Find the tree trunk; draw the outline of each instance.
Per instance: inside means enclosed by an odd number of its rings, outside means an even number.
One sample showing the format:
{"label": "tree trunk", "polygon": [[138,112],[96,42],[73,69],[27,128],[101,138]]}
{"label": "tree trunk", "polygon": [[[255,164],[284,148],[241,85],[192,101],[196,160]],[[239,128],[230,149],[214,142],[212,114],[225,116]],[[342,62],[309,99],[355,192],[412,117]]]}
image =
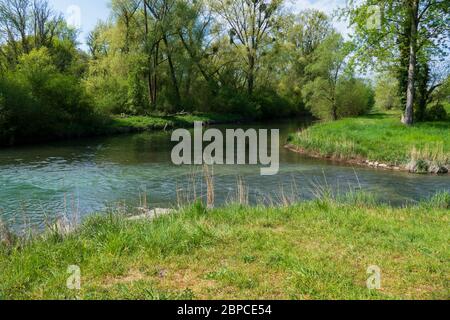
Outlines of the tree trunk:
{"label": "tree trunk", "polygon": [[407,100],[405,112],[402,121],[404,124],[409,126],[413,124],[414,120],[414,109],[415,91],[415,87],[417,56],[417,42],[418,20],[418,0],[412,0],[410,11],[411,17],[411,26],[410,49],[409,66],[408,77]]}
{"label": "tree trunk", "polygon": [[333,121],[337,121],[338,119],[337,110],[337,106],[336,101],[337,100],[333,99],[332,106],[332,119]]}
{"label": "tree trunk", "polygon": [[249,62],[248,81],[248,93],[251,97],[253,95],[254,85],[254,80],[255,74],[254,76],[255,63],[255,59],[253,55],[251,54],[249,54]]}
{"label": "tree trunk", "polygon": [[208,74],[203,67],[200,62],[201,58],[197,56],[197,54],[192,51],[185,39],[181,31],[180,30],[179,35],[179,36],[184,47],[187,52],[196,65],[203,77],[206,81],[210,87],[213,87],[213,93],[216,93],[215,89],[216,85],[212,77],[208,75]]}
{"label": "tree trunk", "polygon": [[180,91],[178,83],[176,76],[175,68],[173,62],[167,38],[166,34],[165,36],[164,34],[163,39],[166,48],[168,61],[172,83],[174,91],[175,97],[175,103],[178,104],[174,107],[176,108],[180,107],[181,98],[180,93]]}
{"label": "tree trunk", "polygon": [[151,102],[154,107],[156,108],[157,103],[158,91],[158,79],[157,68],[159,64],[158,60],[159,58],[159,46],[160,46],[159,42],[158,42],[155,47],[154,57],[153,62],[154,67],[153,68],[153,81],[152,79],[153,87],[153,93],[151,98]]}
{"label": "tree trunk", "polygon": [[418,64],[416,72],[417,73],[416,84],[417,82],[416,95],[417,96],[416,101],[415,120],[419,122],[425,120],[426,116],[426,111],[429,99],[429,91],[428,87],[430,78],[429,77],[429,69],[428,62],[423,62]]}
{"label": "tree trunk", "polygon": [[147,79],[148,97],[149,103],[151,107],[155,107],[155,102],[153,98],[154,94],[154,90],[156,90],[157,89],[152,86],[152,72],[155,72],[151,66],[152,64],[151,54],[149,49],[148,36],[149,32],[148,19],[148,13],[147,8],[148,10],[148,5],[147,0],[143,0],[144,22],[145,32],[144,36],[145,42],[145,50],[147,54],[148,58],[149,69],[147,73]]}

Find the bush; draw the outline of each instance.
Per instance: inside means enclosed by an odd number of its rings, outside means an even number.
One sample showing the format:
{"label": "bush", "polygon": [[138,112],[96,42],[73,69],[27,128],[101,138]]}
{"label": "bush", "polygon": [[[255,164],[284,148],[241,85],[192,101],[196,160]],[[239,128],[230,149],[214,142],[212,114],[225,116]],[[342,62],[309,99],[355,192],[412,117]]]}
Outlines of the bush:
{"label": "bush", "polygon": [[[130,94],[129,83],[128,64],[124,57],[120,55],[98,60],[92,60],[90,63],[88,78],[83,82],[89,95],[95,98],[95,106],[97,110],[105,114],[113,114],[130,113],[129,102]],[[132,76],[131,80],[135,80]]]}
{"label": "bush", "polygon": [[399,90],[398,80],[394,77],[393,77],[388,74],[382,74],[378,77],[375,88],[375,105],[380,109],[384,110],[401,109],[401,99],[398,94]]}
{"label": "bush", "polygon": [[241,115],[245,117],[255,117],[256,113],[256,105],[252,103],[248,95],[244,93],[240,92],[228,87],[225,87],[220,89],[219,93],[214,102],[214,105],[217,106],[217,110],[219,113],[232,114],[236,114]]}
{"label": "bush", "polygon": [[337,96],[338,114],[339,118],[355,116],[366,114],[373,108],[374,104],[374,94],[372,88],[365,82],[363,80],[351,78],[339,81],[337,89]]}
{"label": "bush", "polygon": [[5,145],[5,144],[9,145],[15,143],[15,138],[19,133],[28,134],[30,127],[33,127],[38,119],[40,118],[35,116],[39,114],[39,109],[32,101],[31,96],[24,86],[20,84],[14,76],[10,74],[7,74],[0,78],[0,144]]}
{"label": "bush", "polygon": [[265,118],[270,119],[284,117],[289,115],[293,111],[290,106],[289,102],[285,98],[280,97],[275,91],[268,89],[256,92],[252,100],[256,109],[257,114],[258,118]]}
{"label": "bush", "polygon": [[0,144],[12,144],[17,140],[25,142],[50,138],[56,138],[68,136],[81,135],[88,131],[95,130],[96,117],[91,106],[90,100],[79,82],[75,77],[62,73],[53,65],[47,49],[34,50],[29,54],[21,57],[16,71],[10,72],[0,79]]}
{"label": "bush", "polygon": [[431,121],[444,121],[448,119],[448,115],[446,110],[442,104],[436,104],[428,109],[426,113],[426,120]]}

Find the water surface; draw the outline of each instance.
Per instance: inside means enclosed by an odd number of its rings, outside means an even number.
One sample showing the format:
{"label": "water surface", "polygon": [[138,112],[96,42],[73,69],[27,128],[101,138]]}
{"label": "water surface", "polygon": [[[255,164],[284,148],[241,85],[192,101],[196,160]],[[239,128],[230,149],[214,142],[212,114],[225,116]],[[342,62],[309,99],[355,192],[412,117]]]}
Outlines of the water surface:
{"label": "water surface", "polygon": [[[199,170],[189,166],[175,167],[170,160],[171,149],[170,132],[145,133],[54,143],[0,150],[0,218],[15,226],[24,224],[41,225],[57,216],[75,211],[80,217],[116,206],[137,207],[145,195],[150,207],[167,207],[177,205],[177,190],[184,188],[185,193],[193,173]],[[217,204],[223,203],[235,196],[237,176],[241,176],[248,186],[250,201],[279,201],[281,190],[299,200],[314,198],[317,185],[328,186],[337,191],[344,192],[361,189],[374,194],[381,200],[395,205],[399,205],[427,198],[438,191],[450,190],[450,176],[412,175],[407,173],[376,170],[360,167],[354,167],[306,157],[280,148],[280,173],[275,176],[260,176],[260,166],[218,166],[214,167]],[[282,146],[288,134],[306,125],[294,121],[276,124],[238,127],[281,128]],[[199,184],[195,190],[198,195],[204,191]],[[233,128],[229,125],[218,128]]]}

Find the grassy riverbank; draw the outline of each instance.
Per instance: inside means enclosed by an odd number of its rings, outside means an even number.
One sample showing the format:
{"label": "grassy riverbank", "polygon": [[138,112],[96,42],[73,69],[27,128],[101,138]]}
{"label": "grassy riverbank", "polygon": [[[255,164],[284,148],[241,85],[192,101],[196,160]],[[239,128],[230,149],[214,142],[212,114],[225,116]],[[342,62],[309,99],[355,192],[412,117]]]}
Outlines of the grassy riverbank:
{"label": "grassy riverbank", "polygon": [[373,166],[385,166],[400,169],[414,169],[411,171],[425,172],[434,170],[438,167],[450,167],[450,121],[444,122],[435,122],[419,123],[410,128],[405,126],[400,123],[398,114],[376,114],[364,117],[346,119],[337,121],[317,124],[301,132],[291,135],[290,140],[291,147],[297,151],[315,156],[360,163],[369,163]]}
{"label": "grassy riverbank", "polygon": [[214,114],[184,114],[186,115],[163,116],[142,116],[120,117],[114,117],[110,123],[108,123],[107,130],[113,132],[126,130],[131,131],[160,130],[178,128],[190,128],[194,126],[194,122],[199,121],[206,123],[218,124],[239,122],[243,120],[243,117],[236,115]]}
{"label": "grassy riverbank", "polygon": [[0,131],[0,147],[5,146],[5,147],[17,145],[41,143],[50,141],[67,140],[97,136],[110,135],[125,133],[148,131],[168,130],[176,128],[190,128],[194,126],[194,122],[201,121],[205,123],[216,124],[235,123],[247,120],[242,117],[243,116],[211,113],[198,113],[194,114],[172,115],[168,116],[160,115],[136,116],[126,116],[122,117],[116,116],[97,116],[87,124],[81,125],[76,124],[63,126],[56,132],[47,132],[43,134],[30,135],[25,132],[10,139],[2,137],[2,133]]}
{"label": "grassy riverbank", "polygon": [[[153,220],[130,221],[119,215],[106,215],[89,219],[75,233],[65,236],[52,232],[23,245],[0,246],[0,298],[13,299],[215,299],[447,299],[449,292],[449,220],[450,194],[443,194],[430,201],[413,207],[399,209],[378,205],[365,196],[352,195],[338,201],[325,199],[277,208],[252,208],[236,205],[209,211],[198,205],[178,213]],[[366,284],[368,266],[379,265],[382,273],[382,289],[368,291]],[[77,292],[66,289],[68,265],[78,265],[81,271],[81,290]]]}

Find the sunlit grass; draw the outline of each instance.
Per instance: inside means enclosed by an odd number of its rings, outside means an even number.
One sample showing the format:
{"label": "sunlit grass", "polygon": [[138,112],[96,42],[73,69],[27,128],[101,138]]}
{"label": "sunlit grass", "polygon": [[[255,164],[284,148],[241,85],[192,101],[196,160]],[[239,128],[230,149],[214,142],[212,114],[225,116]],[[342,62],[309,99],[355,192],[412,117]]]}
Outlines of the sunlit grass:
{"label": "sunlit grass", "polygon": [[195,121],[199,121],[207,123],[213,122],[215,123],[219,122],[220,123],[232,122],[240,120],[240,117],[233,115],[209,114],[197,114],[195,115],[187,114],[185,115],[163,116],[154,115],[150,116],[138,116],[116,117],[113,120],[111,124],[111,128],[129,128],[139,130],[155,130],[170,129],[180,127],[193,127]]}
{"label": "sunlit grass", "polygon": [[413,155],[423,156],[425,161],[433,161],[437,159],[445,164],[449,164],[450,154],[450,122],[419,123],[411,127],[406,127],[400,123],[398,114],[378,114],[365,117],[346,119],[334,122],[320,123],[313,126],[304,131],[291,135],[290,142],[308,152],[316,153],[325,157],[331,157],[339,159],[362,159],[381,162],[392,165],[407,165],[411,160]]}
{"label": "sunlit grass", "polygon": [[[236,205],[210,210],[197,204],[180,212],[151,221],[130,221],[119,215],[107,215],[90,218],[73,234],[64,237],[53,233],[40,237],[25,245],[2,246],[0,252],[0,298],[27,299],[245,299],[448,299],[449,249],[449,221],[450,195],[445,193],[417,206],[399,209],[377,204],[373,199],[362,194],[354,194],[335,200],[326,197],[318,200],[284,207],[251,207]],[[81,269],[82,281],[81,292],[66,289],[68,265],[78,265]],[[382,290],[370,290],[366,288],[367,268],[373,265],[380,266],[382,273]]]}

